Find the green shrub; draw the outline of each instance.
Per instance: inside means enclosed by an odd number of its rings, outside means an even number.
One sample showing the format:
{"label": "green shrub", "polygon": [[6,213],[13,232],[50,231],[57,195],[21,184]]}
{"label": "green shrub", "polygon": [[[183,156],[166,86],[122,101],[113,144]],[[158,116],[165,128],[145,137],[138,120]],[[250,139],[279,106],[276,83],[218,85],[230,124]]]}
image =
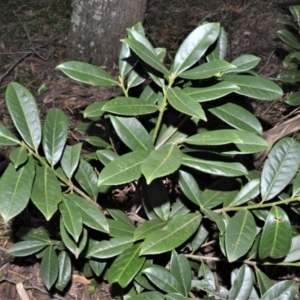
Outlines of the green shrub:
{"label": "green shrub", "polygon": [[[80,159],[81,144],[66,146],[68,126],[64,113],[58,109],[51,110],[41,126],[36,102],[28,90],[17,83],[10,83],[6,92],[6,103],[20,139],[0,124],[0,145],[18,145],[10,154],[11,163],[0,180],[0,210],[5,223],[26,209],[30,200],[44,216],[46,221],[57,222],[57,231],[47,232],[46,227],[32,228],[20,235],[22,240],[11,247],[8,252],[15,256],[35,255],[41,259],[41,276],[46,287],[63,291],[70,280],[74,258],[85,262],[86,276],[103,278],[122,287],[124,299],[196,299],[206,295],[206,299],[294,299],[298,285],[291,279],[274,284],[262,270],[264,265],[300,265],[300,235],[288,219],[289,210],[299,215],[300,175],[295,178],[300,162],[300,145],[291,138],[285,138],[278,142],[270,152],[261,174],[253,168],[250,155],[270,148],[261,136],[262,128],[257,118],[244,107],[245,97],[268,101],[282,96],[282,90],[273,82],[255,75],[252,69],[260,62],[253,54],[240,56],[230,63],[225,61],[227,42],[226,34],[219,23],[206,23],[195,29],[182,43],[169,69],[163,64],[166,49],[153,47],[145,36],[143,27],[139,24],[128,30],[128,37],[124,39],[119,61],[120,77],[116,79],[100,68],[81,62],[66,62],[56,68],[77,81],[98,86],[119,86],[125,95],[111,100],[93,103],[84,110],[84,117],[105,128],[105,136],[89,136],[86,141],[99,149]],[[124,188],[130,184],[133,188],[127,213],[115,208],[107,196],[114,190]],[[206,256],[204,251],[210,244],[216,256]],[[222,266],[212,271],[210,261],[222,262]],[[132,93],[138,85],[144,87],[140,95]],[[151,78],[151,84],[142,85],[147,78]],[[223,283],[220,287],[215,271]]]}

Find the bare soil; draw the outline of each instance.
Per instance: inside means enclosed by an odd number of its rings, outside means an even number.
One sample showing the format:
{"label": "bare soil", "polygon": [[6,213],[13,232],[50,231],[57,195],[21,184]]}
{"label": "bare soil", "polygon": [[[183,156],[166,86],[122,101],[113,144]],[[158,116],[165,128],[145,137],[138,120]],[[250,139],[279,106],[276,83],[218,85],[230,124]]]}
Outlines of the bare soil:
{"label": "bare soil", "polygon": [[[120,92],[115,89],[88,87],[68,79],[54,69],[58,64],[66,60],[65,56],[66,38],[71,11],[70,0],[11,0],[0,2],[0,121],[9,127],[13,127],[5,105],[4,95],[6,86],[12,81],[16,81],[28,87],[37,100],[42,117],[53,107],[64,109],[68,117],[70,128],[69,140],[75,142],[84,138],[72,130],[81,120],[80,111],[90,103],[110,98]],[[291,4],[284,0],[171,0],[149,0],[145,23],[147,34],[155,46],[165,47],[169,50],[166,63],[171,63],[175,52],[188,33],[203,21],[217,21],[223,25],[229,36],[229,48],[227,60],[230,61],[243,54],[253,54],[260,57],[261,61],[256,71],[264,77],[275,80],[282,67],[282,60],[289,49],[278,39],[276,31],[283,27],[275,21],[280,17],[288,17],[287,6],[279,4]],[[42,283],[39,274],[39,263],[31,258],[14,260],[5,253],[11,245],[12,225],[0,222],[0,300],[19,299],[95,299],[102,300],[115,299],[110,286],[103,282],[91,296],[89,292],[90,280],[82,273],[74,271],[72,284],[65,295],[49,294]],[[283,102],[289,93],[295,90],[296,86],[282,86],[285,91],[284,97],[273,102],[251,101],[256,114],[263,122],[267,131],[277,124],[293,116]],[[17,225],[28,224],[38,224],[40,220],[35,218],[27,211]],[[5,168],[5,160],[8,154],[7,149],[0,149],[0,176]],[[117,74],[117,69],[109,70],[112,74]]]}

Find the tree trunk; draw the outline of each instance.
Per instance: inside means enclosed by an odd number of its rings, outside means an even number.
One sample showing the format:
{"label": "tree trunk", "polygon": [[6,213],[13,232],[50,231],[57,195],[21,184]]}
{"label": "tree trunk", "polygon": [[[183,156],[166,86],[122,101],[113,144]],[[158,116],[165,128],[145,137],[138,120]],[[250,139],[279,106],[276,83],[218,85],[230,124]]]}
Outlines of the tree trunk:
{"label": "tree trunk", "polygon": [[126,37],[126,29],[134,25],[139,21],[143,21],[146,8],[147,0],[73,0],[72,6],[73,12],[71,20],[71,24],[68,36],[68,42],[67,55],[69,59],[89,62],[97,65],[110,64],[117,61],[121,45],[120,39]]}

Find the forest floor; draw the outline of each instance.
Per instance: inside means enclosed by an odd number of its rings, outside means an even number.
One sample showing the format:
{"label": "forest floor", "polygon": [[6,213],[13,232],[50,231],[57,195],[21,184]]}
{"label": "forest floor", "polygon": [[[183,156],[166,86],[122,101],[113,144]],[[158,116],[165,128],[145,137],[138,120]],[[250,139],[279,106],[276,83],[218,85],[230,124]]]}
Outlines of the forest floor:
{"label": "forest floor", "polygon": [[[7,85],[12,81],[16,81],[27,87],[36,98],[42,117],[53,107],[62,108],[68,116],[69,126],[71,130],[81,121],[80,111],[92,102],[107,99],[113,96],[111,90],[84,86],[64,77],[54,68],[66,59],[64,54],[71,10],[70,0],[12,0],[0,2],[0,121],[9,127],[13,127],[5,105],[4,95]],[[171,62],[177,49],[186,36],[199,24],[204,21],[216,21],[222,24],[229,36],[229,48],[227,60],[231,61],[242,54],[252,54],[260,57],[261,61],[256,70],[261,76],[274,80],[282,69],[282,60],[289,49],[281,42],[276,33],[283,26],[275,22],[278,17],[289,17],[288,9],[278,6],[287,0],[216,0],[212,1],[198,0],[149,0],[145,23],[147,35],[155,46],[168,48],[167,60]],[[82,273],[74,272],[73,283],[66,295],[53,294],[49,295],[42,284],[39,274],[39,263],[31,259],[15,260],[4,254],[12,243],[10,236],[12,229],[11,224],[4,224],[0,219],[0,300],[21,299],[37,299],[41,300],[54,299],[114,299],[109,285],[102,283],[101,287],[90,296],[88,288],[90,282]],[[290,115],[284,102],[288,94],[296,89],[294,85],[284,85],[284,98],[271,102],[256,101],[252,103],[255,113],[264,122],[267,130]],[[1,164],[7,157],[7,149],[0,149],[0,177],[5,168],[5,164]],[[24,225],[40,222],[25,214],[21,217]],[[74,131],[72,137],[77,136]]]}

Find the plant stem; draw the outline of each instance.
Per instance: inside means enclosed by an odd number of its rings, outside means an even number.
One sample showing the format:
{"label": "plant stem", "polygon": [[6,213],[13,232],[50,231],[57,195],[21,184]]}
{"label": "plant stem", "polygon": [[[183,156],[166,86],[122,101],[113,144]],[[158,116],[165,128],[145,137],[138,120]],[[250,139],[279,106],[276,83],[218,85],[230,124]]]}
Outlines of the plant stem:
{"label": "plant stem", "polygon": [[282,200],[277,201],[269,203],[260,203],[253,205],[244,206],[234,207],[226,207],[214,210],[215,213],[220,213],[230,211],[237,211],[246,210],[259,209],[276,206],[278,205],[285,204],[292,202],[300,201],[300,197],[295,197],[293,198],[289,198]]}

